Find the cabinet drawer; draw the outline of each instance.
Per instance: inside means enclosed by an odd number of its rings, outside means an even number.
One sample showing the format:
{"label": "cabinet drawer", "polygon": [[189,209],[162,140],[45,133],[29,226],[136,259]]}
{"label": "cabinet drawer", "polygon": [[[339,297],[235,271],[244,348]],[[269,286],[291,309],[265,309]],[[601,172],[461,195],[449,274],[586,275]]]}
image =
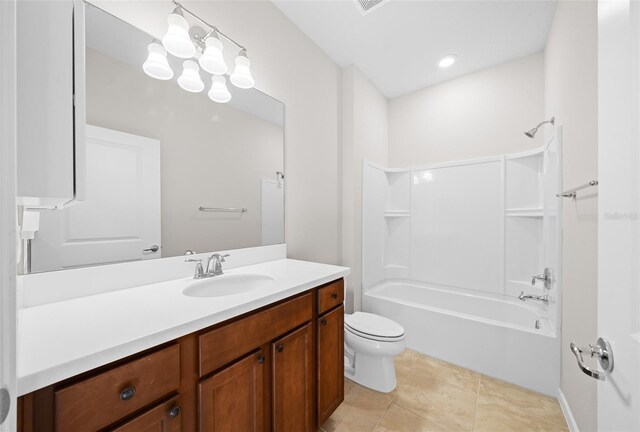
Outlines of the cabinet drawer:
{"label": "cabinet drawer", "polygon": [[311,292],[301,296],[212,330],[199,336],[199,372],[201,377],[255,349],[265,343],[269,342],[288,331],[312,319],[312,301]]}
{"label": "cabinet drawer", "polygon": [[339,280],[331,283],[323,287],[318,289],[318,313],[321,314],[330,309],[342,303],[344,299],[344,279]]}
{"label": "cabinet drawer", "polygon": [[137,432],[146,431],[169,432],[179,432],[182,430],[181,425],[181,415],[180,398],[177,396],[152,408],[128,421],[113,429],[109,429],[110,432]]}
{"label": "cabinet drawer", "polygon": [[55,419],[57,431],[94,431],[107,426],[112,423],[178,389],[180,385],[180,350],[178,345],[173,345],[87,379],[55,391]]}

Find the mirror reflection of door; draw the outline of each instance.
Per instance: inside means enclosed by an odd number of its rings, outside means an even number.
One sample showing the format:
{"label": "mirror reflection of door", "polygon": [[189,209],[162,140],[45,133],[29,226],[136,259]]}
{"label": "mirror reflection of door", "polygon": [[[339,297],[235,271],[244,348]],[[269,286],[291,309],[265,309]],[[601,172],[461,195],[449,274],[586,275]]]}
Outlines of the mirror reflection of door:
{"label": "mirror reflection of door", "polygon": [[160,144],[158,140],[88,125],[87,130],[87,200],[62,210],[40,212],[40,229],[32,243],[32,272],[45,271],[54,268],[69,268],[106,263],[142,260],[161,256],[161,250],[152,251],[161,245],[160,194]]}

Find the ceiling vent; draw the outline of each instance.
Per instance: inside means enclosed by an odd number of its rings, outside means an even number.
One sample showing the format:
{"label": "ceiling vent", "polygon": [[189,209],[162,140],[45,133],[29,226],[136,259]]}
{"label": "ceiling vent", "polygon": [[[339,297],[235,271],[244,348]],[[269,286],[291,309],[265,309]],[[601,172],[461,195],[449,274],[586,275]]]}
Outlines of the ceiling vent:
{"label": "ceiling vent", "polygon": [[366,15],[377,9],[381,6],[390,0],[355,0],[358,10],[364,15]]}

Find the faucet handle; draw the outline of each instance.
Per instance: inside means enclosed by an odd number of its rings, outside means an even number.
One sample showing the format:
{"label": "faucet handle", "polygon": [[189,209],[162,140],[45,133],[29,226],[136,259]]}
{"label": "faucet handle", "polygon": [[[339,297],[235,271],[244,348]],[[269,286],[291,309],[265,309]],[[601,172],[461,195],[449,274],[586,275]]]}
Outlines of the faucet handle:
{"label": "faucet handle", "polygon": [[199,279],[203,277],[204,275],[204,271],[202,263],[202,259],[185,259],[185,262],[197,262],[196,266],[195,271],[193,278],[195,279]]}
{"label": "faucet handle", "polygon": [[228,254],[221,255],[216,253],[212,255],[211,258],[217,258],[219,262],[226,262],[225,258],[231,256]]}

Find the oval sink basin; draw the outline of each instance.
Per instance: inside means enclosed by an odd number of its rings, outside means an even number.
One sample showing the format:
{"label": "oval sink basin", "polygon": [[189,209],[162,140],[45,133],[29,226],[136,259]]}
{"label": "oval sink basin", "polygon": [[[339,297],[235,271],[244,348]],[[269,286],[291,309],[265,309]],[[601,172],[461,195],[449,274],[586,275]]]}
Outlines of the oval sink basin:
{"label": "oval sink basin", "polygon": [[271,284],[274,280],[272,277],[260,274],[228,274],[205,279],[196,282],[187,287],[182,294],[192,297],[219,297],[237,295],[242,294],[263,288]]}

